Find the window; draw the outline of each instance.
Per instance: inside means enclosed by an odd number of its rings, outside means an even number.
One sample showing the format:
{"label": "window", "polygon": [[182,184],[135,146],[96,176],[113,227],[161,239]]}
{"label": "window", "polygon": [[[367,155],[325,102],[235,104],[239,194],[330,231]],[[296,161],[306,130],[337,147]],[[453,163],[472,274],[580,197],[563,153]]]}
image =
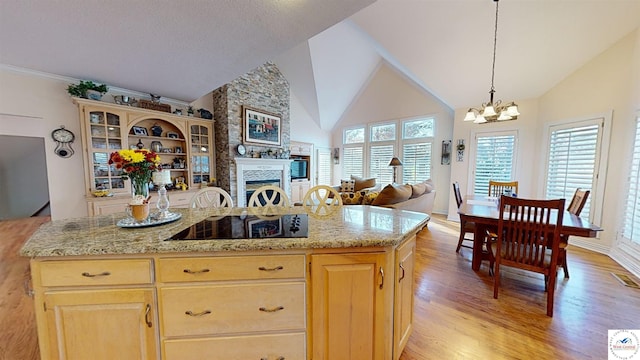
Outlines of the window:
{"label": "window", "polygon": [[547,161],[547,173],[545,195],[547,199],[563,198],[567,199],[567,207],[577,187],[592,191],[580,215],[590,218],[591,206],[591,201],[594,195],[594,185],[596,181],[602,125],[602,119],[593,119],[574,123],[551,126],[549,130],[549,151]]}
{"label": "window", "polygon": [[430,117],[399,121],[372,124],[367,128],[361,126],[344,129],[343,134],[343,177],[348,177],[349,175],[375,177],[380,184],[389,183],[393,181],[394,168],[388,165],[393,156],[398,156],[404,165],[398,169],[396,182],[401,183],[413,183],[423,181],[431,177],[431,157],[435,118]]}
{"label": "window", "polygon": [[516,132],[506,132],[495,134],[480,134],[476,135],[476,155],[474,173],[474,194],[481,195],[487,195],[489,180],[500,181],[512,181],[515,164],[515,156]]}
{"label": "window", "polygon": [[622,234],[623,240],[630,241],[636,246],[640,246],[640,111],[636,119],[636,129],[634,145],[632,151],[632,159],[630,167],[628,188],[623,221],[624,224]]}
{"label": "window", "polygon": [[393,168],[388,166],[391,159],[395,154],[396,127],[396,123],[388,123],[384,124],[374,125],[370,127],[370,135],[369,160],[369,167],[368,176],[376,178],[379,183],[391,183],[393,179]]}
{"label": "window", "polygon": [[345,129],[343,142],[344,146],[343,155],[343,174],[347,176],[351,175],[361,177],[364,175],[364,153],[365,131],[364,126],[360,127]]}

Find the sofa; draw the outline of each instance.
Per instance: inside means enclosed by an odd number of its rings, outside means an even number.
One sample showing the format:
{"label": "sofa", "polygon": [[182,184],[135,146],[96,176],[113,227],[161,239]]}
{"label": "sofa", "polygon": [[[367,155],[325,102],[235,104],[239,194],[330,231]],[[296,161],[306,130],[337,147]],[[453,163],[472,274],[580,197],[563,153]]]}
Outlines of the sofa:
{"label": "sofa", "polygon": [[[420,212],[431,215],[434,203],[436,193],[431,179],[415,184],[388,184],[383,188],[378,184],[375,183],[375,178],[371,179],[363,179],[352,176],[351,179],[342,181],[340,186],[333,187],[341,194],[342,200],[344,205],[351,205],[360,204],[385,207]],[[353,184],[345,185],[345,182],[351,182],[353,179]]]}

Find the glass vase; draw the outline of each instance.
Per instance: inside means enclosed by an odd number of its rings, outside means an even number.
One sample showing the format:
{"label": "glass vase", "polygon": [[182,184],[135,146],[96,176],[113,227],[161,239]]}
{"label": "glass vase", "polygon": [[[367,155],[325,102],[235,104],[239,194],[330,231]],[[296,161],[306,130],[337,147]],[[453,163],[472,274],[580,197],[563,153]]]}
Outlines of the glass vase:
{"label": "glass vase", "polygon": [[147,199],[149,195],[149,183],[150,179],[139,179],[131,177],[131,183],[132,197],[134,197],[134,199],[137,195],[141,195],[146,199]]}

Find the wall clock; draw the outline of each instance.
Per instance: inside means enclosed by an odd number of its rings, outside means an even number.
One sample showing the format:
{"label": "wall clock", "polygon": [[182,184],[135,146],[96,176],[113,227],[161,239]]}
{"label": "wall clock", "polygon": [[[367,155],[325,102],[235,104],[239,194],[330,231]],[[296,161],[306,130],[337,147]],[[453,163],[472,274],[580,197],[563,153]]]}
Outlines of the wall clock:
{"label": "wall clock", "polygon": [[246,153],[246,149],[244,145],[243,144],[239,144],[236,149],[237,153],[242,156],[244,156]]}
{"label": "wall clock", "polygon": [[74,154],[74,150],[72,149],[70,144],[74,141],[75,135],[69,130],[65,129],[62,125],[60,128],[54,130],[51,135],[54,141],[56,141],[57,145],[54,151],[57,155],[64,158],[68,158]]}

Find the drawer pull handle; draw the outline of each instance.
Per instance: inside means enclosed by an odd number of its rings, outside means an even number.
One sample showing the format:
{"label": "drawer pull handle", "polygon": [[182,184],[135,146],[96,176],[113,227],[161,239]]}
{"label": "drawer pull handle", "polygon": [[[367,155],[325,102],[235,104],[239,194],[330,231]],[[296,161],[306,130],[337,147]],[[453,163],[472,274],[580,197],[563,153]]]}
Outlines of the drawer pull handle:
{"label": "drawer pull handle", "polygon": [[150,314],[151,308],[150,304],[147,304],[146,306],[145,317],[145,321],[148,327],[151,328],[152,326],[151,318]]}
{"label": "drawer pull handle", "polygon": [[193,317],[197,317],[205,315],[211,314],[211,312],[210,310],[206,310],[199,313],[194,313],[191,311],[186,311],[185,314]]}
{"label": "drawer pull handle", "polygon": [[259,310],[259,311],[264,312],[275,312],[279,311],[284,310],[284,308],[283,306],[279,306],[277,307],[268,309],[264,307],[260,307]]}
{"label": "drawer pull handle", "polygon": [[205,269],[193,271],[189,269],[184,269],[183,271],[184,273],[193,274],[206,273],[210,272],[210,269]]}
{"label": "drawer pull handle", "polygon": [[87,272],[83,272],[81,275],[85,277],[91,277],[89,278],[103,276],[107,276],[111,275],[111,273],[107,271],[106,271],[99,274],[91,274]]}
{"label": "drawer pull handle", "polygon": [[276,271],[283,270],[284,268],[283,266],[279,266],[272,268],[266,268],[262,266],[258,268],[261,271]]}
{"label": "drawer pull handle", "polygon": [[384,283],[384,271],[382,267],[379,268],[379,273],[381,277],[381,280],[379,285],[379,289],[383,289]]}
{"label": "drawer pull handle", "polygon": [[402,271],[402,274],[400,278],[399,277],[399,282],[401,282],[405,277],[405,269],[403,265],[403,262],[400,262],[399,266]]}
{"label": "drawer pull handle", "polygon": [[[285,357],[283,356],[281,356],[276,359],[277,360],[285,360]],[[269,360],[268,358],[264,357],[263,357],[259,360]]]}

